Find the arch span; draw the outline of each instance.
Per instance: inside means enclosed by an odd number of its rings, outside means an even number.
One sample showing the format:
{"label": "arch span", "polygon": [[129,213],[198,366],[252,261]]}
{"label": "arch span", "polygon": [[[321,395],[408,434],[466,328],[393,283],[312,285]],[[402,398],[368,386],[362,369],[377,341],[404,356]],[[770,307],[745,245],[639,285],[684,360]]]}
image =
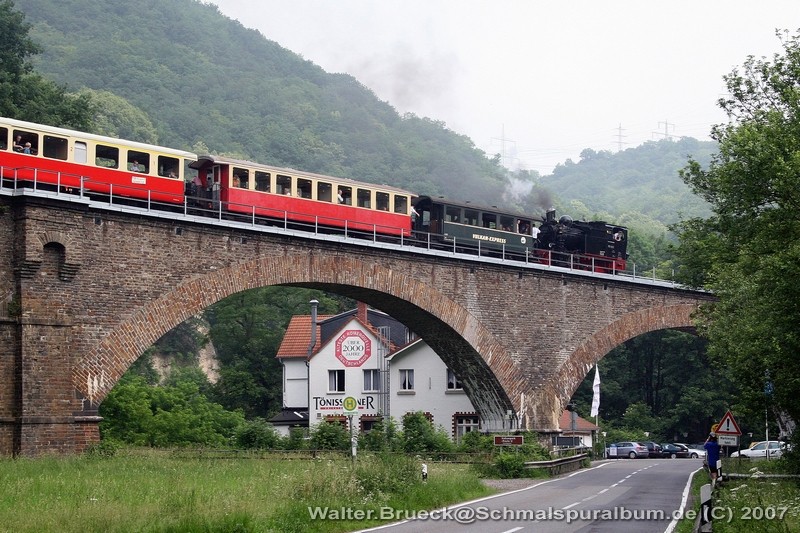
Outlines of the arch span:
{"label": "arch span", "polygon": [[505,348],[485,326],[468,310],[430,285],[398,271],[352,256],[324,255],[308,255],[306,260],[299,262],[296,256],[263,256],[183,281],[159,298],[145,304],[117,324],[73,370],[73,383],[80,396],[95,406],[99,405],[131,364],[161,336],[185,320],[225,297],[244,290],[273,285],[299,286],[337,293],[365,302],[392,315],[422,337],[461,378],[467,394],[486,419],[502,420],[508,410],[518,411],[520,406],[512,401],[506,390],[519,390],[523,379]]}
{"label": "arch span", "polygon": [[676,329],[694,332],[693,314],[699,307],[695,304],[676,304],[642,309],[624,314],[597,331],[583,342],[570,356],[556,373],[558,381],[554,391],[558,402],[558,415],[588,374],[593,366],[609,352],[626,341],[643,334],[662,329]]}

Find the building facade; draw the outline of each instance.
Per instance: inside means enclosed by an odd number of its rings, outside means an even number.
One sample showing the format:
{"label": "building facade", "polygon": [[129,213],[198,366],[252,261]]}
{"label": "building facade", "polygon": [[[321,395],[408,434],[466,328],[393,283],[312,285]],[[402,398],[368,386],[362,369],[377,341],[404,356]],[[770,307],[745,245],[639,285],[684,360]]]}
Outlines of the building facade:
{"label": "building facade", "polygon": [[[388,416],[399,422],[406,413],[421,411],[437,426],[443,427],[456,441],[466,432],[481,429],[480,418],[455,375],[428,345],[391,317],[360,303],[357,309],[334,316],[295,316],[291,320],[277,355],[283,366],[283,411],[272,420],[276,428],[287,435],[291,427],[309,427],[326,420],[339,420],[352,425],[356,431],[368,431],[376,422]],[[355,399],[356,409],[345,410],[345,398]]]}

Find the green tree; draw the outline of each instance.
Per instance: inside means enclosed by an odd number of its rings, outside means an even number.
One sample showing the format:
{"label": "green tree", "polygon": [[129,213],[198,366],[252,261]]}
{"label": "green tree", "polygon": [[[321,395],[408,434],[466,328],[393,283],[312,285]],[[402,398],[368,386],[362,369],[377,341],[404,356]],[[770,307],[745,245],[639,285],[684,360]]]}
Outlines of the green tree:
{"label": "green tree", "polygon": [[265,287],[237,293],[217,303],[206,311],[205,315],[210,325],[209,335],[216,349],[220,364],[220,379],[213,387],[212,398],[229,409],[242,409],[248,418],[257,417],[269,418],[278,412],[282,406],[282,367],[275,357],[289,321],[293,315],[310,313],[309,300],[318,299],[320,314],[341,311],[342,301],[316,290],[282,287]]}
{"label": "green tree", "polygon": [[15,9],[14,1],[2,0],[0,4],[0,115],[59,126],[66,126],[86,130],[90,129],[91,123],[90,102],[88,97],[68,93],[66,89],[51,82],[34,73],[29,58],[41,52],[41,48],[29,37],[31,25],[26,22],[23,14]]}
{"label": "green tree", "polygon": [[683,280],[714,290],[720,302],[707,308],[702,321],[704,334],[710,339],[709,353],[716,362],[730,368],[733,380],[741,386],[741,400],[752,406],[765,406],[765,387],[774,392],[769,399],[775,408],[789,414],[792,419],[800,420],[800,357],[800,337],[796,331],[800,319],[800,195],[800,39],[778,31],[783,49],[770,60],[749,57],[741,68],[724,77],[729,95],[718,102],[729,118],[729,123],[714,126],[712,135],[719,144],[719,150],[706,169],[694,160],[682,171],[683,180],[699,195],[711,204],[714,213],[709,218],[688,220],[678,226],[681,241],[678,251],[684,262]]}

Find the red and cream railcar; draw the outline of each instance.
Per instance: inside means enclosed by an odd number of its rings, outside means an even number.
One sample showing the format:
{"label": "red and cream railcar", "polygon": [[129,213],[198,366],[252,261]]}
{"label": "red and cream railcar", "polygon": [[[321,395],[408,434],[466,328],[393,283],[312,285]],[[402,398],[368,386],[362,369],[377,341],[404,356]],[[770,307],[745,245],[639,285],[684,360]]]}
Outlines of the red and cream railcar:
{"label": "red and cream railcar", "polygon": [[215,155],[202,155],[190,166],[198,171],[194,184],[196,195],[220,206],[223,211],[266,217],[311,225],[390,235],[411,235],[411,209],[413,194],[394,187],[364,183],[348,179],[316,174],[260,164]]}
{"label": "red and cream railcar", "polygon": [[85,191],[125,196],[181,204],[184,198],[184,179],[188,164],[196,160],[196,154],[169,148],[0,117],[0,171],[4,178],[34,181],[39,185],[59,186],[65,188],[79,188],[82,182]]}

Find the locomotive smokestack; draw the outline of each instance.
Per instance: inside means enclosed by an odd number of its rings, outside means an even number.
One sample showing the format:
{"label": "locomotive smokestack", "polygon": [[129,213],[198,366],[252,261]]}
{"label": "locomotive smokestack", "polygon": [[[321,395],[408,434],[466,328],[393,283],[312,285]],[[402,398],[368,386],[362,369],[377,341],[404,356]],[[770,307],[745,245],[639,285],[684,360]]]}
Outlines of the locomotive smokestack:
{"label": "locomotive smokestack", "polygon": [[556,212],[554,208],[549,208],[546,213],[546,222],[550,223],[554,223],[556,220]]}

